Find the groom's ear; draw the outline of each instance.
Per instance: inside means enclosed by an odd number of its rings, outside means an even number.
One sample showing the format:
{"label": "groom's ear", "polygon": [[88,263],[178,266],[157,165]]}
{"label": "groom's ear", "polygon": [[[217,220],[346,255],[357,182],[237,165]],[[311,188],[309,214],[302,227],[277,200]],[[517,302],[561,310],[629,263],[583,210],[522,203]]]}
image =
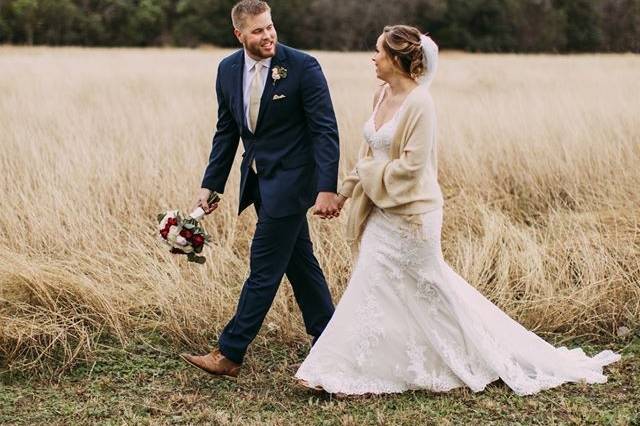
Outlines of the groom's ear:
{"label": "groom's ear", "polygon": [[236,37],[241,44],[245,44],[243,42],[242,36],[242,32],[238,29],[234,27],[233,32]]}

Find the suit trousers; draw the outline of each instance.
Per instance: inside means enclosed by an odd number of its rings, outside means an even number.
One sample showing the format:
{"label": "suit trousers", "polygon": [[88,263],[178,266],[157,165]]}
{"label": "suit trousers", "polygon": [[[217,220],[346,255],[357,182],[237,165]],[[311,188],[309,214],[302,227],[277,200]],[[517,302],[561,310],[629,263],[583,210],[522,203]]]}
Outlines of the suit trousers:
{"label": "suit trousers", "polygon": [[255,206],[258,218],[250,252],[250,273],[242,289],[235,314],[221,333],[218,343],[221,353],[231,360],[240,364],[243,360],[248,347],[256,336],[273,301],[285,273],[292,286],[296,302],[301,310],[307,333],[314,337],[313,344],[317,340],[329,321],[334,311],[334,307],[324,275],[313,252],[313,247],[309,234],[306,212],[279,218],[269,217],[261,206],[258,180],[251,171],[247,190],[254,191]]}

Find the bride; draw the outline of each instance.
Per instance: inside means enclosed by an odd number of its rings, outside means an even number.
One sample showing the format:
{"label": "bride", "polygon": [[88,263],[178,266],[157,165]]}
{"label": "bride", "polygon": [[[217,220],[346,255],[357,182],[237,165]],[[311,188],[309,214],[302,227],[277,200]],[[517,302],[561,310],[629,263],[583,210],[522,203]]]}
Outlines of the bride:
{"label": "bride", "polygon": [[518,395],[532,394],[568,382],[604,383],[602,367],[621,358],[608,349],[590,358],[579,348],[554,347],[509,317],[450,268],[441,253],[442,195],[437,180],[436,115],[429,87],[437,69],[438,49],[432,40],[413,27],[397,25],[386,27],[378,39],[373,60],[378,78],[386,82],[375,96],[372,116],[364,126],[365,143],[361,147],[357,166],[344,181],[339,192],[341,206],[347,197],[351,199],[346,235],[355,248],[359,250],[352,276],[332,318],[294,376],[305,386],[340,394],[391,393],[414,389],[442,392],[465,385],[477,393],[499,377]]}

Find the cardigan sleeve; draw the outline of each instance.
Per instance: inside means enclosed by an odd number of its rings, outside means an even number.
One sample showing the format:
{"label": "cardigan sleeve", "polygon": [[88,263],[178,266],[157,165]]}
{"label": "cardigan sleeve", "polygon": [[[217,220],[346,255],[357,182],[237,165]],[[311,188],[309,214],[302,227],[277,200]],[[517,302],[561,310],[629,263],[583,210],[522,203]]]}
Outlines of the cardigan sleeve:
{"label": "cardigan sleeve", "polygon": [[352,195],[356,185],[359,181],[359,177],[358,175],[357,168],[354,167],[345,177],[342,182],[338,191],[338,194],[343,196],[346,198],[350,198]]}
{"label": "cardigan sleeve", "polygon": [[407,118],[399,124],[399,134],[402,139],[398,158],[387,160],[376,159],[372,157],[365,157],[359,160],[356,167],[360,182],[366,194],[377,207],[384,208],[397,207],[419,199],[423,196],[422,181],[421,177],[429,163],[428,156],[434,143],[435,135],[435,112],[431,97],[407,105]]}
{"label": "cardigan sleeve", "polygon": [[[355,167],[354,166],[348,174],[344,177],[338,190],[338,194],[342,195],[346,198],[351,198],[354,190],[356,186],[360,181],[360,179],[357,168],[357,162]],[[363,140],[358,151],[358,161],[359,161],[366,157],[369,149],[369,144]]]}

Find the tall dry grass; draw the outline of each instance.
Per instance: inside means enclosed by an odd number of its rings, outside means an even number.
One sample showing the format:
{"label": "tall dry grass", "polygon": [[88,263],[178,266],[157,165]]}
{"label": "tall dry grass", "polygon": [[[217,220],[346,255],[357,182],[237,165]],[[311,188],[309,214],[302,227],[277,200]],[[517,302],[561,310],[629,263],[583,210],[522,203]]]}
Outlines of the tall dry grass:
{"label": "tall dry grass", "polygon": [[[154,237],[155,214],[164,208],[190,206],[206,163],[215,119],[214,79],[218,61],[229,51],[213,50],[31,49],[0,47],[0,360],[5,369],[62,368],[89,356],[102,336],[123,342],[154,330],[179,344],[205,349],[233,312],[247,269],[247,254],[255,220],[251,210],[236,217],[238,172],[234,169],[221,208],[204,223],[216,239],[204,267],[169,255]],[[618,326],[637,327],[640,321],[640,92],[639,56],[529,56],[444,53],[433,90],[438,110],[441,182],[446,198],[443,244],[446,258],[459,273],[518,321],[539,333],[560,332],[568,337],[611,338]],[[370,113],[372,92],[376,84],[367,54],[318,53],[331,87],[340,127],[344,171],[361,141],[361,128]],[[315,248],[337,301],[346,284],[351,265],[341,219],[330,223],[311,219]],[[283,284],[256,344],[275,339],[290,343],[306,339],[290,287]]]}

